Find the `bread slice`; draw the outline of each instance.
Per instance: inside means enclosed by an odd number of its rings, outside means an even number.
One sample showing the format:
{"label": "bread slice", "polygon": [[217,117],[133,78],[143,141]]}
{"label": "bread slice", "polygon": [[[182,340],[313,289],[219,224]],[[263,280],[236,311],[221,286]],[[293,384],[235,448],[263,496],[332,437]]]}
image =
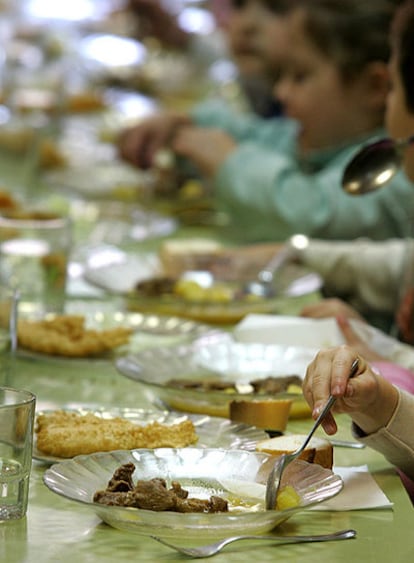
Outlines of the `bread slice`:
{"label": "bread slice", "polygon": [[267,430],[280,431],[284,431],[286,427],[292,402],[290,399],[269,399],[267,400],[235,400],[230,402],[229,411],[229,416],[232,421],[248,424]]}
{"label": "bread slice", "polygon": [[[325,468],[332,469],[333,463],[333,447],[329,440],[314,436],[299,457],[310,463],[315,463],[320,465]],[[294,435],[284,435],[261,441],[256,444],[256,450],[260,452],[268,453],[272,455],[280,455],[296,451],[304,442],[307,436],[305,435],[296,434]]]}
{"label": "bread slice", "polygon": [[223,246],[219,243],[210,239],[196,238],[191,239],[169,239],[162,244],[159,252],[159,256],[163,270],[166,275],[174,278],[179,277],[184,272],[188,270],[208,270],[208,263]]}

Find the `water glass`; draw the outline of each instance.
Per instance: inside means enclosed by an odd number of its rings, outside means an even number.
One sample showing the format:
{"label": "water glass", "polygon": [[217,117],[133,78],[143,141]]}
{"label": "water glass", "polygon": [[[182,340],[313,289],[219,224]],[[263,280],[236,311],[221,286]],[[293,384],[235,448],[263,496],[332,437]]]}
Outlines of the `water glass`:
{"label": "water glass", "polygon": [[68,260],[71,244],[71,229],[70,218],[41,212],[16,212],[0,215],[0,282],[5,283],[17,289],[19,293],[18,313],[22,316],[40,317],[47,313],[62,313],[64,308]]}
{"label": "water glass", "polygon": [[19,390],[7,387],[0,387],[0,521],[14,520],[24,517],[27,511],[29,484],[32,460],[33,435],[36,397],[27,390]]}
{"label": "water glass", "polygon": [[7,385],[12,365],[12,362],[17,345],[17,315],[18,293],[15,289],[0,284],[0,385]]}

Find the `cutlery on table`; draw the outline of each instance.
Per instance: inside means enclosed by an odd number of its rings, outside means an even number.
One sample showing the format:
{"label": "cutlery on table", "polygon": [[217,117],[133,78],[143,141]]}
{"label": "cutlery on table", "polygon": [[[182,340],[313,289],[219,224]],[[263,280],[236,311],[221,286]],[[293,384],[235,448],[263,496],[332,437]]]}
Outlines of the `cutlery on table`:
{"label": "cutlery on table", "polygon": [[287,544],[313,542],[320,542],[350,539],[356,537],[356,530],[348,529],[337,532],[319,535],[305,535],[287,536],[269,535],[265,536],[255,535],[243,535],[226,538],[213,543],[198,547],[184,547],[173,544],[160,537],[151,535],[151,538],[187,556],[197,558],[205,558],[210,557],[218,553],[226,546],[233,542],[241,540],[262,540],[272,542],[279,544]]}

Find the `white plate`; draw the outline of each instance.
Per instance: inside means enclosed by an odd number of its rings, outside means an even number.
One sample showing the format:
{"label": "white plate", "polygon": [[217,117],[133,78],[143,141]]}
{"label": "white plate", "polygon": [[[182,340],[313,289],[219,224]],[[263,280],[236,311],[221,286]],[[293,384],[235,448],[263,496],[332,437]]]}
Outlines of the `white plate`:
{"label": "white plate", "polygon": [[[163,449],[122,451],[81,456],[54,465],[44,473],[44,482],[49,489],[64,497],[87,505],[104,521],[114,527],[125,531],[148,535],[156,533],[161,536],[185,539],[190,538],[204,539],[231,535],[261,533],[269,531],[296,513],[333,497],[343,488],[342,479],[331,471],[315,464],[310,464],[298,459],[287,467],[281,483],[293,485],[300,497],[300,506],[282,511],[264,509],[264,485],[274,461],[268,454],[238,450],[189,448],[173,449]],[[93,502],[94,492],[105,489],[116,468],[131,461],[135,466],[134,481],[141,479],[145,480],[158,477],[166,479],[168,486],[174,479],[189,491],[189,497],[204,498],[214,495],[229,498],[230,504],[235,497],[244,500],[248,506],[243,509],[239,506],[226,513],[205,514],[201,513],[156,512],[149,510],[104,505]]]}
{"label": "white plate", "polygon": [[[295,273],[286,278],[275,297],[264,299],[252,300],[245,297],[241,291],[241,298],[234,298],[227,302],[217,301],[191,301],[176,295],[163,295],[155,297],[148,297],[134,292],[137,283],[146,279],[162,276],[161,267],[155,256],[153,265],[149,264],[149,255],[134,255],[118,252],[112,263],[109,259],[105,264],[89,264],[84,271],[84,277],[91,284],[113,294],[124,295],[129,299],[127,305],[130,310],[149,311],[161,314],[180,316],[199,321],[214,324],[235,324],[247,315],[254,313],[277,313],[279,309],[295,298],[319,290],[321,286],[321,278],[316,274],[305,273],[300,269],[295,269]],[[230,282],[233,289],[241,289],[243,282]],[[191,273],[194,278],[195,271]]]}
{"label": "white plate", "polygon": [[[94,264],[89,264],[85,272],[85,278],[91,283],[112,293],[125,294],[133,291],[138,281],[143,279],[162,274],[161,265],[156,255],[142,254],[131,254],[119,250],[111,256],[108,256],[106,263]],[[317,274],[297,268],[294,275],[287,280],[281,289],[280,296],[290,296],[294,297],[311,293],[320,289],[322,284],[322,279]]]}
{"label": "white plate", "polygon": [[171,408],[220,416],[227,416],[230,400],[245,400],[261,398],[288,397],[300,402],[304,401],[302,395],[284,393],[276,395],[254,394],[248,389],[246,393],[238,392],[231,393],[215,390],[208,391],[200,388],[179,388],[169,383],[174,379],[194,381],[206,378],[220,379],[243,385],[253,380],[273,376],[297,375],[304,377],[307,366],[317,353],[313,349],[288,346],[238,343],[220,333],[216,335],[207,335],[191,344],[158,349],[149,349],[137,354],[132,354],[117,358],[115,364],[120,373],[140,383],[145,384],[150,392]]}
{"label": "white plate", "polygon": [[[267,434],[263,431],[251,426],[232,422],[226,419],[201,415],[182,414],[164,411],[124,408],[85,408],[61,409],[67,412],[72,412],[82,415],[90,413],[104,419],[119,417],[124,418],[131,422],[142,426],[156,421],[163,424],[172,425],[190,419],[194,424],[199,440],[195,447],[206,448],[211,447],[219,447],[231,449],[254,450],[257,442],[267,438]],[[64,459],[44,454],[36,448],[36,436],[35,438],[33,456],[36,460],[48,463],[56,463]],[[38,415],[52,411],[39,411]]]}
{"label": "white plate", "polygon": [[49,355],[29,350],[19,347],[17,351],[20,356],[35,359],[48,359],[68,361],[111,361],[117,356],[140,351],[152,347],[159,348],[160,346],[165,347],[191,341],[210,334],[219,335],[219,331],[207,325],[176,317],[128,312],[118,312],[98,310],[86,310],[88,305],[84,304],[79,310],[72,308],[70,314],[85,315],[85,326],[90,329],[101,330],[117,327],[133,328],[128,344],[118,347],[104,356],[78,357],[70,357],[55,355]]}

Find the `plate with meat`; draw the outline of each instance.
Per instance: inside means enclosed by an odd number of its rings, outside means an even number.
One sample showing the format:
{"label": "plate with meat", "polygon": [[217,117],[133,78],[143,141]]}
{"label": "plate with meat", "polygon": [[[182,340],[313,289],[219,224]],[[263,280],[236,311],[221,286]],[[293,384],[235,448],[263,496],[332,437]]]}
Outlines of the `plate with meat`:
{"label": "plate with meat", "polygon": [[302,382],[308,364],[314,359],[316,351],[308,348],[235,342],[230,336],[207,335],[190,344],[186,344],[153,350],[149,349],[136,354],[125,355],[116,359],[115,364],[121,374],[146,386],[149,395],[173,409],[182,411],[228,417],[230,402],[236,400],[247,400],[287,398],[292,400],[291,417],[309,416],[310,412],[302,393]]}
{"label": "plate with meat", "polygon": [[281,485],[281,491],[290,492],[290,502],[272,510],[264,510],[264,496],[266,479],[274,463],[274,457],[258,452],[217,448],[190,448],[164,448],[153,450],[143,449],[127,451],[118,451],[79,456],[52,466],[44,474],[44,483],[54,493],[87,506],[109,525],[125,531],[145,535],[153,535],[155,529],[158,536],[189,539],[225,537],[230,535],[262,533],[271,530],[297,513],[322,502],[339,493],[343,486],[342,479],[331,471],[319,465],[297,460],[286,468]]}

